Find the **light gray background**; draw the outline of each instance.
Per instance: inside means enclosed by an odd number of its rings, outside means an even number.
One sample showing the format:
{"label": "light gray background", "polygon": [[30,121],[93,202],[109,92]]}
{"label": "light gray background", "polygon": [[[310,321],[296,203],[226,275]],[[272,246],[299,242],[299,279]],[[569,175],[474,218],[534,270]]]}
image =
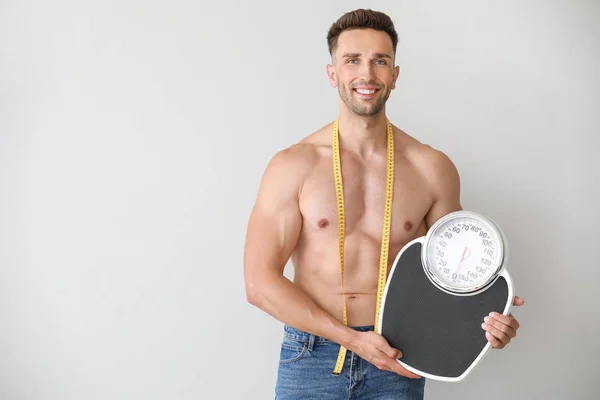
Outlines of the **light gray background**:
{"label": "light gray background", "polygon": [[599,137],[600,6],[598,1],[348,1],[340,2],[240,1],[1,1],[0,7],[0,399],[272,399],[282,324],[246,303],[242,270],[242,254],[246,225],[264,167],[272,155],[337,117],[338,93],[328,85],[325,66],[329,61],[324,37],[331,23],[346,11],[363,6],[388,12],[401,35],[397,54],[402,74],[388,104],[389,119],[415,137],[449,154],[461,172],[463,207],[489,214],[505,229],[512,251],[511,273],[526,306],[514,311],[522,325],[518,338],[503,351],[494,351],[466,382],[458,384],[426,383],[426,399],[593,399],[600,394],[598,287],[600,282],[598,161]]}

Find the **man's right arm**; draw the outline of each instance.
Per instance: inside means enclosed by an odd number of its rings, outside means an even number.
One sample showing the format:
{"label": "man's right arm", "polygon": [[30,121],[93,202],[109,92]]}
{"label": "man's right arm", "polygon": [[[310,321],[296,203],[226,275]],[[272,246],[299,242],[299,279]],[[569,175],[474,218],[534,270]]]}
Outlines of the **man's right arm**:
{"label": "man's right arm", "polygon": [[265,171],[259,189],[258,195],[249,220],[244,253],[244,273],[247,299],[251,303],[282,322],[296,328],[328,339],[341,345],[370,362],[378,368],[388,370],[412,378],[420,377],[406,370],[395,360],[402,356],[400,351],[391,347],[384,337],[374,332],[359,332],[349,328],[323,310],[303,291],[284,276],[283,271],[297,243],[302,227],[302,217],[299,207],[299,193],[303,182],[310,167],[314,162],[309,150],[303,149],[299,146],[281,151],[271,160]]}
{"label": "man's right arm", "polygon": [[307,145],[299,145],[277,153],[267,166],[260,185],[257,198],[248,223],[244,255],[244,272],[247,298],[249,302],[284,323],[304,331],[330,339],[347,347],[351,345],[355,332],[325,312],[304,292],[283,275],[284,268],[296,246],[302,226],[302,218],[299,207],[299,192],[312,160],[308,149],[299,147]]}

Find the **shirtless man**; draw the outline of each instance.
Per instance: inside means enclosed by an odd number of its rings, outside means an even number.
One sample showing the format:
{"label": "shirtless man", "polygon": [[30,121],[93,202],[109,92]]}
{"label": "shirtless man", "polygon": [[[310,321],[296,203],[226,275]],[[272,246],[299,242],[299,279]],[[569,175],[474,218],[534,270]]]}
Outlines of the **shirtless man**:
{"label": "shirtless man", "polygon": [[[349,326],[343,324],[336,196],[332,163],[332,122],[274,156],[266,168],[248,225],[244,257],[244,271],[248,301],[285,324],[276,389],[277,399],[340,399],[356,398],[423,399],[424,379],[404,369],[397,361],[402,355],[400,350],[392,348],[382,336],[373,332],[385,196],[387,118],[384,106],[399,76],[399,66],[394,67],[397,37],[392,21],[385,14],[368,10],[357,10],[344,15],[329,29],[328,42],[333,64],[326,67],[331,86],[337,88],[340,96],[339,125],[340,151],[345,200],[345,267],[344,282]],[[447,213],[461,209],[459,175],[451,160],[443,153],[419,142],[393,125],[395,148],[395,171],[388,267],[388,273],[395,256],[406,243],[425,234],[432,224]],[[503,348],[515,335],[519,325],[515,318],[501,315],[487,320],[482,330],[494,348]],[[341,375],[332,374],[341,344],[348,350]],[[290,257],[295,269],[293,284],[282,273]],[[516,296],[515,306],[524,302]]]}

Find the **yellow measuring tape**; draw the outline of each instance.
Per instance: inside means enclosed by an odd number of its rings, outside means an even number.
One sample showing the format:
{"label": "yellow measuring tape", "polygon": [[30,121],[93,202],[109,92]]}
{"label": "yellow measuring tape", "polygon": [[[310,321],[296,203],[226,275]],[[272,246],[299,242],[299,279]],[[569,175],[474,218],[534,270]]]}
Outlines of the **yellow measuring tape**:
{"label": "yellow measuring tape", "polygon": [[[391,210],[393,194],[394,172],[394,142],[392,126],[389,120],[387,122],[387,165],[386,196],[384,212],[384,219],[381,246],[379,275],[375,319],[375,332],[378,332],[379,319],[379,315],[387,274],[390,229],[391,223]],[[338,215],[338,228],[340,261],[342,290],[343,308],[343,322],[347,327],[347,316],[344,283],[344,255],[345,233],[345,219],[343,185],[342,181],[340,157],[339,140],[338,119],[336,119],[333,126],[333,136],[332,141],[333,159]],[[334,371],[334,374],[340,374],[345,360],[346,352],[346,348],[341,345]]]}

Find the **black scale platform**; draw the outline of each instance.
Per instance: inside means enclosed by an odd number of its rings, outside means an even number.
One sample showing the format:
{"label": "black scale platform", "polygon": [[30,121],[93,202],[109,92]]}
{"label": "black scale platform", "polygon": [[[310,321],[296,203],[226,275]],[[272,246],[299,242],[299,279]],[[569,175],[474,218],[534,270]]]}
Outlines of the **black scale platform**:
{"label": "black scale platform", "polygon": [[392,273],[389,277],[388,290],[384,300],[381,321],[381,333],[388,341],[391,346],[402,351],[403,357],[399,360],[407,365],[432,375],[453,378],[461,376],[473,363],[488,343],[481,325],[484,317],[493,311],[502,313],[507,303],[508,295],[508,286],[504,277],[500,276],[495,283],[482,293],[470,296],[457,296],[446,293],[439,289],[428,279],[422,266],[421,255],[422,244],[417,242],[409,246],[400,257]]}

